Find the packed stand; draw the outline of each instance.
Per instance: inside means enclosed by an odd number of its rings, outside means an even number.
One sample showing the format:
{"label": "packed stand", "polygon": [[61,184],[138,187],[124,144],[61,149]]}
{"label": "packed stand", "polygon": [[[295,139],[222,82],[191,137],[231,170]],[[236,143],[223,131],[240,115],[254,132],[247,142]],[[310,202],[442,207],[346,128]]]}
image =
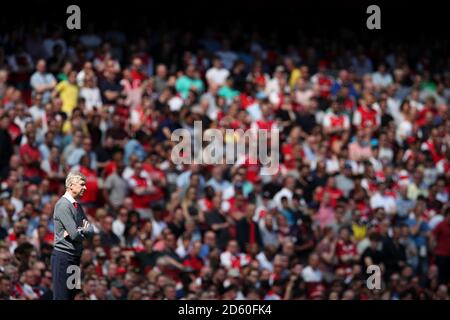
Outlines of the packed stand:
{"label": "packed stand", "polygon": [[[163,30],[137,37],[116,31],[65,36],[59,31],[37,27],[31,32],[14,32],[0,35],[0,299],[52,299],[49,263],[53,241],[53,206],[64,191],[64,179],[69,170],[78,170],[87,177],[87,190],[81,202],[98,232],[86,245],[82,257],[82,289],[76,299],[263,299],[268,300],[291,299],[449,299],[450,265],[450,121],[449,117],[450,65],[447,45],[423,47],[404,44],[356,45],[345,47],[339,39],[305,37],[295,45],[277,46],[273,38],[257,33],[222,33],[209,30],[200,34]],[[262,176],[260,164],[220,165],[175,165],[171,160],[171,132],[182,127],[193,132],[194,121],[201,121],[204,129],[280,129],[280,172],[271,176]],[[371,265],[380,266],[380,288],[372,276],[378,272],[366,272]]]}

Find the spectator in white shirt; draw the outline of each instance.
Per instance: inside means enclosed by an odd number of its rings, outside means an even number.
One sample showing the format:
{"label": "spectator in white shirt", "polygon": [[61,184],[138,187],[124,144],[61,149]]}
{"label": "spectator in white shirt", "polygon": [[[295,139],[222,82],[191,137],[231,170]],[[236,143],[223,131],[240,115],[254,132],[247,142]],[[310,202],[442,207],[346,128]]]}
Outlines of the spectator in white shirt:
{"label": "spectator in white shirt", "polygon": [[230,49],[230,44],[228,40],[224,40],[222,44],[222,48],[217,54],[222,60],[224,67],[230,71],[234,64],[234,62],[238,59],[238,55]]}
{"label": "spectator in white shirt", "polygon": [[373,77],[373,82],[376,87],[380,87],[384,88],[388,86],[393,83],[393,79],[392,75],[386,72],[386,68],[385,64],[380,64],[378,67],[378,71],[373,74],[372,79]]}
{"label": "spectator in white shirt", "polygon": [[396,212],[396,202],[394,197],[390,195],[386,194],[386,190],[385,189],[386,187],[384,183],[380,183],[378,187],[378,191],[373,194],[370,199],[370,205],[372,209],[383,208],[388,214],[392,214]]}
{"label": "spectator in white shirt", "polygon": [[216,192],[220,192],[223,193],[227,188],[231,187],[231,183],[223,178],[223,168],[218,166],[212,168],[212,172],[211,177],[207,182],[206,184],[209,186],[213,187]]}
{"label": "spectator in white shirt", "polygon": [[420,90],[418,89],[413,89],[409,97],[410,105],[414,108],[419,112],[423,110],[424,106],[420,98]]}
{"label": "spectator in white shirt", "polygon": [[281,209],[282,211],[283,207],[281,202],[281,198],[286,197],[290,206],[292,203],[292,199],[293,197],[296,184],[296,179],[292,176],[287,176],[285,179],[284,184],[284,188],[275,194],[274,198],[274,202],[280,211]]}
{"label": "spectator in white shirt", "polygon": [[213,83],[217,85],[221,86],[225,84],[226,80],[230,74],[229,70],[223,67],[223,65],[222,61],[219,57],[215,57],[213,60],[213,64],[211,68],[206,72],[206,78],[209,84]]}
{"label": "spectator in white shirt", "polygon": [[83,66],[83,68],[77,75],[77,83],[79,87],[81,87],[83,86],[85,82],[85,78],[87,74],[91,74],[94,76],[94,80],[96,80],[92,62],[88,61],[86,61]]}
{"label": "spectator in white shirt", "polygon": [[40,93],[42,94],[43,103],[48,103],[50,100],[52,91],[56,85],[56,80],[54,76],[50,73],[46,72],[46,62],[44,59],[40,59],[37,63],[36,68],[36,72],[31,76],[30,83],[33,90],[33,94]]}
{"label": "spectator in white shirt", "polygon": [[309,257],[309,262],[308,266],[303,269],[301,274],[304,281],[308,283],[318,283],[322,281],[323,275],[319,268],[319,257],[316,253],[312,253]]}
{"label": "spectator in white shirt", "polygon": [[126,244],[125,243],[125,239],[124,234],[126,227],[126,226],[128,219],[128,212],[126,208],[122,206],[119,210],[117,217],[114,221],[112,226],[112,230],[115,235],[120,239],[122,245]]}
{"label": "spectator in white shirt", "polygon": [[84,82],[84,86],[81,88],[80,93],[80,98],[84,98],[87,111],[91,111],[95,108],[100,108],[102,104],[101,94],[99,88],[96,86],[94,76],[90,73],[86,75]]}

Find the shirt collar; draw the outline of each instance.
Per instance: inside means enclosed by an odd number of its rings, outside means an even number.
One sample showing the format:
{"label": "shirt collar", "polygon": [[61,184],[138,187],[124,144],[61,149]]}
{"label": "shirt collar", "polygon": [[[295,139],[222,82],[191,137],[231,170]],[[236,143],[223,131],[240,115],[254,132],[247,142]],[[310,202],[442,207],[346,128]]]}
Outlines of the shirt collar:
{"label": "shirt collar", "polygon": [[68,200],[73,204],[73,203],[78,202],[67,192],[62,196],[64,197]]}

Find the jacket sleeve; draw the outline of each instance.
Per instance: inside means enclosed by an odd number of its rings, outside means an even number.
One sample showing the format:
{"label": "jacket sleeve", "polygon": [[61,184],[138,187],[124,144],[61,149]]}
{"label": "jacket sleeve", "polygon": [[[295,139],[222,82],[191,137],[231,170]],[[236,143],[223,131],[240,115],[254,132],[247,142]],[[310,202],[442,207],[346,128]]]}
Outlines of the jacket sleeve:
{"label": "jacket sleeve", "polygon": [[[88,228],[86,229],[82,229],[81,231],[82,235],[88,238],[91,238],[95,233],[95,231],[93,225],[90,223]],[[83,210],[83,220],[87,220],[87,218]]]}

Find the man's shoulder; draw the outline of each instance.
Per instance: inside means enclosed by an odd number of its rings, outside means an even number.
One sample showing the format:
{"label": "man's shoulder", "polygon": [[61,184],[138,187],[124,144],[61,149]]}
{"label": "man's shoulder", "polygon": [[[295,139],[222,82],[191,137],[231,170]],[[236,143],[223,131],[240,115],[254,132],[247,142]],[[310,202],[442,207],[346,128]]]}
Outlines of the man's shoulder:
{"label": "man's shoulder", "polygon": [[36,79],[36,80],[40,77],[40,73],[36,71],[37,72],[35,72],[32,74],[30,79],[32,80]]}
{"label": "man's shoulder", "polygon": [[61,196],[60,196],[57,202],[57,203],[60,202],[69,202],[69,200],[63,195]]}
{"label": "man's shoulder", "polygon": [[58,200],[55,205],[55,209],[57,207],[64,206],[68,206],[70,203],[70,201],[66,198],[63,196],[61,196]]}

